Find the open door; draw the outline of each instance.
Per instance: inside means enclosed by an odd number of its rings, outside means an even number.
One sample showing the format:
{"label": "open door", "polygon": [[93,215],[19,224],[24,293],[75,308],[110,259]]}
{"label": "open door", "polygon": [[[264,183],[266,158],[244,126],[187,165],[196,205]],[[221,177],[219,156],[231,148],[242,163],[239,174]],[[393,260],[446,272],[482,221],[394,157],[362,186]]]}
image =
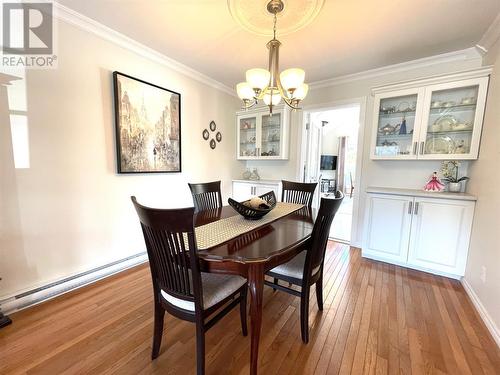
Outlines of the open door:
{"label": "open door", "polygon": [[319,202],[320,190],[320,163],[322,139],[322,126],[321,122],[311,121],[311,117],[308,112],[306,119],[305,133],[306,143],[306,155],[304,167],[304,175],[303,182],[317,182],[318,186],[315,192],[315,196],[313,200],[313,207],[317,207]]}

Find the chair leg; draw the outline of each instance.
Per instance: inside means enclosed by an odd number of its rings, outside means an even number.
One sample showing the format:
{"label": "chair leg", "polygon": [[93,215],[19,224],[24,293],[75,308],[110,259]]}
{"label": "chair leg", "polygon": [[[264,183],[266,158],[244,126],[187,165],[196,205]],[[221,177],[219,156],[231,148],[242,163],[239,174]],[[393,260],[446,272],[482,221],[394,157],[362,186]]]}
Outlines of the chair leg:
{"label": "chair leg", "polygon": [[[273,281],[275,285],[278,285],[279,284],[279,280],[276,278],[275,277]],[[274,288],[273,287],[273,291],[275,291],[278,289]]]}
{"label": "chair leg", "polygon": [[248,288],[245,284],[245,286],[241,292],[240,309],[240,316],[242,331],[243,336],[247,336],[248,333],[247,328],[247,294]]}
{"label": "chair leg", "polygon": [[316,284],[316,293],[318,308],[321,312],[323,309],[323,274],[321,274],[321,275],[317,281]]}
{"label": "chair leg", "polygon": [[152,344],[152,361],[158,357],[162,339],[163,332],[164,320],[165,311],[159,302],[155,302],[154,321],[153,346]]}
{"label": "chair leg", "polygon": [[309,327],[308,323],[309,309],[309,304],[310,286],[302,287],[301,300],[300,318],[301,322],[301,333],[302,341],[307,344],[309,341]]}
{"label": "chair leg", "polygon": [[196,322],[196,337],[197,359],[197,375],[205,375],[205,333],[203,325],[203,321],[199,322]]}

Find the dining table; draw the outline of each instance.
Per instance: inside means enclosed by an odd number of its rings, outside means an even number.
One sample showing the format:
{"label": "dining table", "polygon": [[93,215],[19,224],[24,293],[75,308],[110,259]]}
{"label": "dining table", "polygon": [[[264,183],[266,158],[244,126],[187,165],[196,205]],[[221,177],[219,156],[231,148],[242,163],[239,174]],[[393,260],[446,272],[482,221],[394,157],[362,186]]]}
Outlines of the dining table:
{"label": "dining table", "polygon": [[[285,263],[309,246],[316,211],[306,206],[302,207],[286,215],[269,222],[264,222],[260,226],[258,220],[255,221],[255,228],[214,246],[198,250],[201,270],[207,272],[238,275],[248,279],[250,302],[250,374],[254,375],[258,374],[258,360],[263,308],[263,291],[266,272],[279,265]],[[231,206],[225,206],[196,213],[194,219],[196,228],[235,216],[239,215]]]}

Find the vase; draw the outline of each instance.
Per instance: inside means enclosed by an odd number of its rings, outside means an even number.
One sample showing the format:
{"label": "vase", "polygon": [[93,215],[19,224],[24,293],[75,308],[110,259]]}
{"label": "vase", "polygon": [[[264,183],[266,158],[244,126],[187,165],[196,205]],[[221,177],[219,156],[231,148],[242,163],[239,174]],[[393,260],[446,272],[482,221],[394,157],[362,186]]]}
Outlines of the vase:
{"label": "vase", "polygon": [[250,179],[251,180],[260,180],[260,177],[258,173],[256,168],[254,168],[251,174]]}
{"label": "vase", "polygon": [[461,192],[461,187],[462,189],[461,182],[450,182],[448,187],[450,192],[458,193]]}
{"label": "vase", "polygon": [[243,179],[247,180],[250,179],[251,175],[251,173],[248,167],[244,173],[243,171]]}

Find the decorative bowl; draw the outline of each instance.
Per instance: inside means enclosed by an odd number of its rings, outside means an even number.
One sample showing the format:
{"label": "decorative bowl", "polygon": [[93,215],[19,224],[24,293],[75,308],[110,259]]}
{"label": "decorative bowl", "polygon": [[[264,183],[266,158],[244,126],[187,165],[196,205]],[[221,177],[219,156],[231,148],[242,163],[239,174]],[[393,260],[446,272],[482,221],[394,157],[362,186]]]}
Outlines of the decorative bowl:
{"label": "decorative bowl", "polygon": [[248,200],[240,203],[230,198],[228,200],[229,205],[237,212],[241,215],[246,219],[251,220],[257,220],[261,218],[275,208],[277,201],[273,190],[258,197],[262,199],[266,202],[269,207],[268,209],[263,209],[253,208],[243,204],[249,201]]}

